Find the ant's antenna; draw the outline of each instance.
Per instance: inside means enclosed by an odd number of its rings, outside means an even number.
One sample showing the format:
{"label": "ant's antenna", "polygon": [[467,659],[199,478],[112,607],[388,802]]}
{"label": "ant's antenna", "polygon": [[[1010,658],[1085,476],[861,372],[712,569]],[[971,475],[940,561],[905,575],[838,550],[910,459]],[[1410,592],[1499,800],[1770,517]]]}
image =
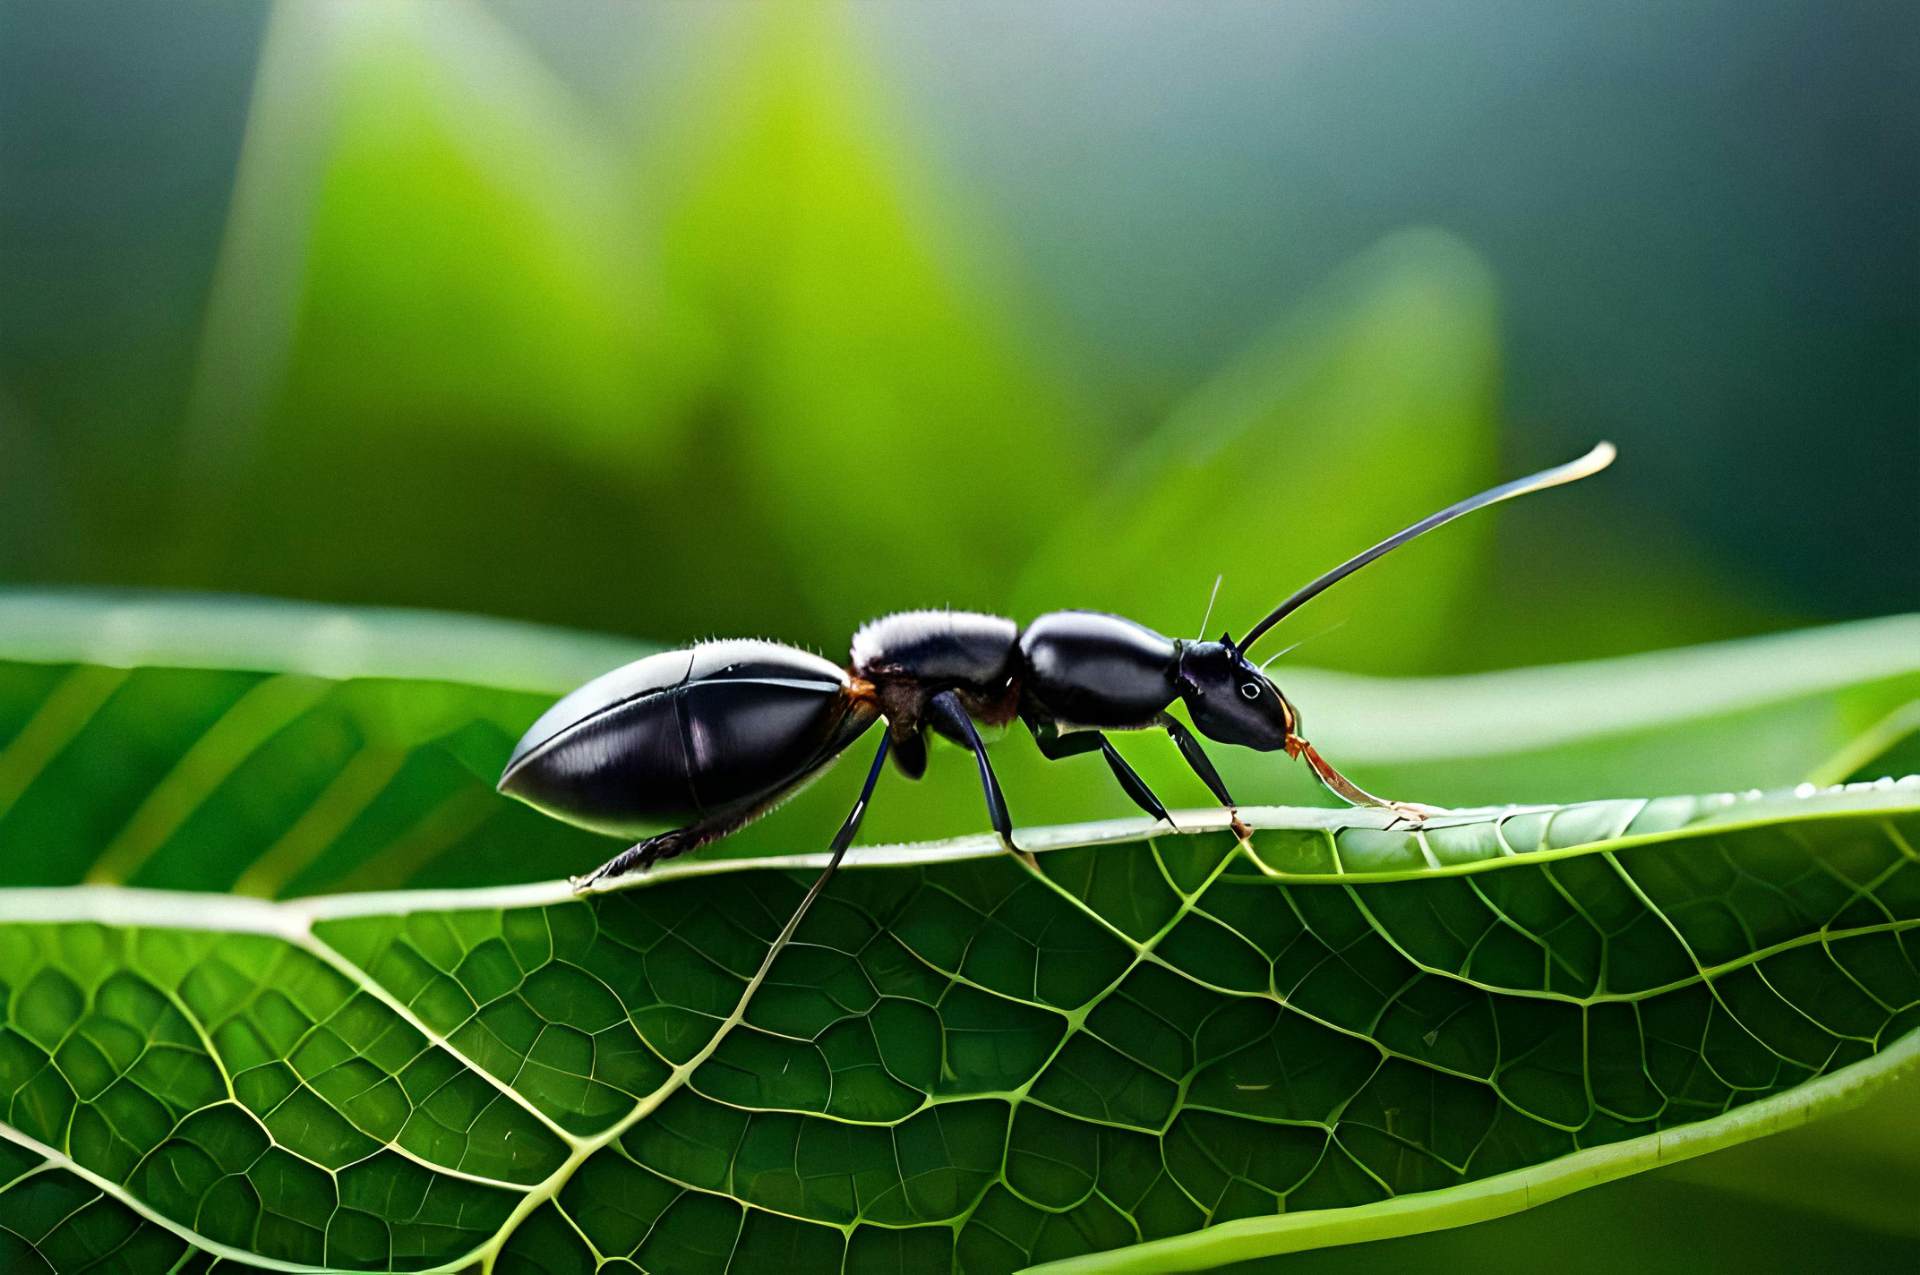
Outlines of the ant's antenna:
{"label": "ant's antenna", "polygon": [[1224,577],[1220,574],[1216,576],[1196,642],[1204,639],[1206,629],[1209,622],[1212,610]]}
{"label": "ant's antenna", "polygon": [[1308,636],[1297,640],[1270,656],[1257,667],[1262,674],[1274,662],[1312,641],[1317,640],[1342,627],[1349,621],[1344,618]]}
{"label": "ant's antenna", "polygon": [[1382,541],[1302,587],[1255,625],[1238,645],[1245,652],[1271,627],[1321,592],[1395,548],[1467,513],[1517,496],[1576,481],[1604,470],[1618,454],[1612,444],[1604,441],[1576,460],[1493,488],[1444,508]]}

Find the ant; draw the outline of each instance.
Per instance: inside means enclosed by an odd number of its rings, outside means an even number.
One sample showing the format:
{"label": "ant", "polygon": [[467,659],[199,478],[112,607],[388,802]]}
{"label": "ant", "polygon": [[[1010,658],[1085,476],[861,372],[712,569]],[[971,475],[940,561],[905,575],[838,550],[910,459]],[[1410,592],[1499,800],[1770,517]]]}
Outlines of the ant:
{"label": "ant", "polygon": [[[929,730],[973,752],[991,823],[1004,846],[1033,867],[1033,856],[1014,845],[1009,811],[975,722],[999,727],[1021,718],[1048,760],[1098,751],[1129,798],[1152,818],[1172,825],[1166,808],[1108,740],[1109,730],[1164,730],[1205,787],[1231,812],[1236,804],[1194,733],[1167,709],[1183,701],[1196,728],[1211,740],[1302,759],[1323,785],[1350,805],[1390,809],[1398,822],[1419,823],[1436,808],[1378,798],[1342,775],[1301,735],[1299,713],[1248,654],[1274,625],[1327,588],[1399,546],[1467,513],[1508,499],[1591,476],[1611,464],[1616,450],[1604,441],[1575,461],[1494,487],[1423,518],[1320,576],[1280,603],[1240,640],[1173,640],[1120,615],[1072,610],[1046,613],[1024,627],[999,616],[957,611],[909,611],[871,621],[854,634],[847,668],[771,640],[721,640],[647,657],[605,674],[564,697],[537,720],[515,747],[498,785],[500,790],[564,821],[638,842],[574,884],[579,891],[675,857],[740,830],[814,779],[878,720],[886,725],[857,800],[831,843],[829,862],[800,907],[803,913],[834,872],[857,832],[887,757],[911,780],[925,774]],[[1234,812],[1232,828],[1244,840],[1249,831]]]}

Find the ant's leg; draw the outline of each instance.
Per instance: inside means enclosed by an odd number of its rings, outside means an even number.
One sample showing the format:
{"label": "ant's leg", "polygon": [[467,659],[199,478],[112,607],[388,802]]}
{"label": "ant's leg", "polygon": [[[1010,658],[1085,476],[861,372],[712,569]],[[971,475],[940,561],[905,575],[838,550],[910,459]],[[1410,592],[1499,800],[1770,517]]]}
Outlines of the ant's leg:
{"label": "ant's leg", "polygon": [[1199,741],[1185,725],[1169,713],[1161,712],[1155,722],[1168,733],[1191,768],[1220,803],[1231,811],[1231,828],[1238,838],[1245,841],[1251,834],[1251,829],[1239,819],[1235,802]]}
{"label": "ant's leg", "polygon": [[1430,815],[1442,812],[1436,807],[1384,799],[1366,791],[1340,773],[1306,740],[1295,737],[1287,742],[1287,752],[1306,761],[1316,778],[1330,791],[1353,806],[1368,806],[1392,810],[1397,814],[1396,824],[1402,820],[1417,824]]}
{"label": "ant's leg", "polygon": [[1100,748],[1117,781],[1134,803],[1151,816],[1177,831],[1177,827],[1163,804],[1140,777],[1121,756],[1110,741],[1103,734],[1098,736]]}
{"label": "ant's leg", "polygon": [[736,831],[762,814],[765,807],[724,812],[709,820],[658,834],[634,844],[585,876],[572,878],[571,882],[576,892],[584,892],[599,883],[649,869],[656,863],[683,855]]}
{"label": "ant's leg", "polygon": [[1227,790],[1225,784],[1197,739],[1186,726],[1170,714],[1162,712],[1155,721],[1166,731],[1176,744],[1187,763],[1222,805],[1232,807],[1236,804]]}
{"label": "ant's leg", "polygon": [[991,766],[985,745],[955,692],[945,691],[932,696],[923,711],[928,724],[946,738],[971,750],[975,755],[990,820],[1005,847],[1037,870],[1037,864],[1030,853],[1019,849],[1013,841],[1011,820],[1000,786]]}
{"label": "ant's leg", "polygon": [[917,728],[902,730],[896,733],[891,722],[885,728],[892,737],[893,757],[895,766],[909,779],[918,780],[924,776],[928,760],[926,739],[923,732]]}
{"label": "ant's leg", "polygon": [[769,948],[749,984],[748,995],[762,982],[779,954],[789,942],[836,870],[858,830],[888,753],[890,739],[885,732],[855,804],[832,842],[829,862],[812,884]]}
{"label": "ant's leg", "polygon": [[805,896],[794,921],[789,923],[788,932],[796,925],[798,915],[803,915],[836,870],[859,829],[887,757],[891,740],[887,732],[882,731],[880,743],[856,801],[830,845],[830,860]]}
{"label": "ant's leg", "polygon": [[[706,821],[662,833],[631,846],[586,876],[572,878],[573,889],[579,894],[602,882],[649,869],[656,863],[682,855],[726,836],[752,822],[769,809],[772,803],[768,802],[745,808],[721,813]],[[881,761],[886,755],[888,742],[883,733],[883,742],[858,804],[841,833],[849,843],[857,828],[876,779]],[[837,851],[845,848],[836,837]]]}
{"label": "ant's leg", "polygon": [[583,893],[602,881],[614,879],[649,866],[655,861],[651,856],[657,842],[670,833],[660,837],[651,838],[635,844],[616,855],[588,874],[571,878],[571,885],[576,893]]}
{"label": "ant's leg", "polygon": [[1178,831],[1177,827],[1163,804],[1118,752],[1103,732],[1087,730],[1062,732],[1052,723],[1037,724],[1029,720],[1029,727],[1043,756],[1051,761],[1095,751],[1101,751],[1120,786],[1141,810]]}

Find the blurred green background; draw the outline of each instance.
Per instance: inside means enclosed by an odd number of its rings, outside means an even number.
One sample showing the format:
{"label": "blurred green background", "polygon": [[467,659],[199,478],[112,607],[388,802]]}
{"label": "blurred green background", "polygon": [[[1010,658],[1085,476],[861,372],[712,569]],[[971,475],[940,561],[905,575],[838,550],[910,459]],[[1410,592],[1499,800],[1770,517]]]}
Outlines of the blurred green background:
{"label": "blurred green background", "polygon": [[[1591,658],[1917,608],[1920,579],[1920,6],[1783,0],[1617,3],[719,5],[450,0],[429,4],[0,0],[0,581],[229,591],[490,613],[679,643],[714,634],[767,634],[839,657],[862,619],[901,607],[1117,608],[1176,635],[1194,631],[1216,573],[1226,576],[1214,625],[1240,630],[1302,579],[1438,504],[1613,438],[1623,458],[1604,478],[1488,514],[1386,560],[1290,622],[1302,663],[1376,674],[1439,674]],[[1894,1106],[1805,1145],[1781,1139],[1486,1228],[1316,1257],[1301,1270],[1384,1262],[1510,1270],[1728,1258],[1775,1269],[1912,1252],[1911,1206],[1881,1207],[1914,1121],[1911,1085]],[[1127,814],[1096,765],[1042,769],[1017,742],[1000,765],[1020,821]],[[971,772],[953,763],[876,805],[874,839],[977,829]],[[858,775],[842,772],[758,832],[785,847],[836,820]],[[1152,741],[1122,745],[1174,804],[1195,803],[1192,781]],[[1313,798],[1309,785],[1236,760],[1228,775],[1255,800]],[[1516,799],[1612,796],[1576,763]],[[1721,1219],[1708,1253],[1668,1242],[1704,1214]]]}
{"label": "blurred green background", "polygon": [[1297,659],[1377,673],[1446,672],[1580,658],[1911,608],[1920,592],[1920,110],[1920,13],[1909,3],[1078,5],[175,4],[2,0],[0,42],[0,571],[7,581],[184,587],[488,612],[678,641],[714,633],[767,633],[838,655],[862,618],[902,606],[1117,607],[1177,634],[1195,627],[1215,573],[1226,573],[1218,617],[1241,627],[1308,574],[1446,499],[1614,438],[1624,460],[1601,481],[1505,510],[1399,555],[1302,615],[1296,637],[1352,619]]}

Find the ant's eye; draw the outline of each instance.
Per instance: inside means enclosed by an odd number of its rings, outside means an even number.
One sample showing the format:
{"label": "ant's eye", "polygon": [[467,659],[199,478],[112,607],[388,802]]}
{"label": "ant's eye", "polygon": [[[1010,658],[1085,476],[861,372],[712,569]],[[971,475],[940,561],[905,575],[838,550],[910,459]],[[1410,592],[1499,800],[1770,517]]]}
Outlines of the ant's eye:
{"label": "ant's eye", "polygon": [[1250,700],[1257,700],[1260,694],[1260,688],[1257,683],[1249,682],[1241,684],[1240,691],[1244,698]]}

